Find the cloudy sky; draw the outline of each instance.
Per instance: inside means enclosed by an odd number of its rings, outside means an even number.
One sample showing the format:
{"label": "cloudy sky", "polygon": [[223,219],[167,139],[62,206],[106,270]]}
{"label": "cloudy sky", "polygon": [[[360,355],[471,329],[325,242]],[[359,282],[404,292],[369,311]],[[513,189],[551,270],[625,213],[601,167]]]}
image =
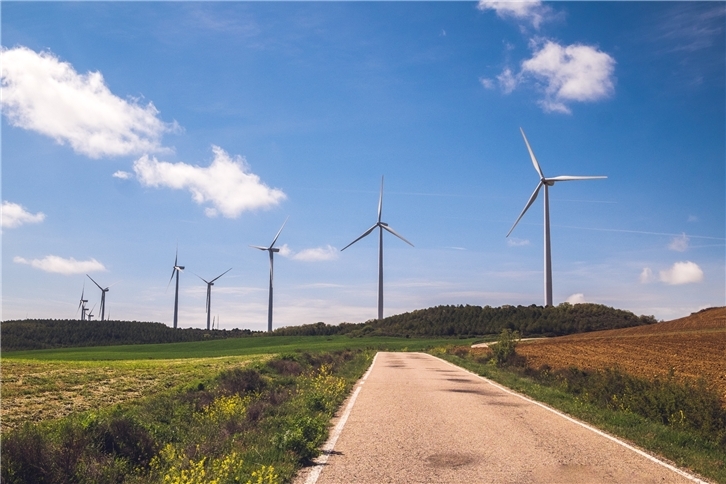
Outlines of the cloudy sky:
{"label": "cloudy sky", "polygon": [[275,261],[275,326],[318,322],[364,321],[376,317],[377,241],[374,234],[339,252],[376,222],[381,176],[386,176],[382,219],[416,247],[385,234],[385,316],[440,304],[543,304],[543,202],[541,194],[509,237],[505,237],[539,182],[519,129],[523,128],[545,175],[607,175],[607,179],[559,183],[550,189],[554,302],[595,302],[667,319],[725,303],[725,101],[724,3],[479,2],[47,3],[2,3],[2,320],[30,317],[74,318],[82,291],[97,308],[101,294],[85,274],[109,288],[106,311],[115,319],[171,322],[174,292],[169,283],[177,245],[180,265],[180,327],[204,326],[206,280],[233,268],[214,284],[211,313],[226,328],[266,329],[268,256],[248,245],[268,245],[288,216]]}

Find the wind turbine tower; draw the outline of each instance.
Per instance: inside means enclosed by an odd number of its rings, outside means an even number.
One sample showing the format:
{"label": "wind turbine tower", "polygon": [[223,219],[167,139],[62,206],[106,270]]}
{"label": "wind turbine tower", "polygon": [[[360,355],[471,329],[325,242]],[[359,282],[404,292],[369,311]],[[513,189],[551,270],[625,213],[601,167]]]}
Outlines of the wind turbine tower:
{"label": "wind turbine tower", "polygon": [[355,243],[368,235],[375,229],[379,228],[379,246],[378,269],[378,320],[383,319],[383,232],[384,230],[392,234],[413,247],[413,244],[397,233],[386,223],[381,221],[382,211],[382,202],[384,179],[382,176],[378,208],[378,216],[377,223],[352,242],[341,249],[341,252]]}
{"label": "wind turbine tower", "polygon": [[87,309],[84,304],[88,302],[89,301],[84,299],[85,285],[85,283],[82,290],[82,293],[77,310],[77,311],[76,315],[80,309],[81,311],[81,321],[84,321],[86,317],[86,313]]}
{"label": "wind turbine tower", "polygon": [[110,288],[110,286],[105,288],[103,288],[94,280],[89,276],[91,275],[86,274],[89,279],[94,282],[95,285],[102,291],[101,298],[100,308],[101,312],[101,321],[104,321],[105,311],[105,300],[106,292],[108,292]]}
{"label": "wind turbine tower", "polygon": [[272,332],[273,310],[273,285],[274,263],[274,253],[280,252],[280,249],[274,247],[275,244],[289,217],[287,217],[269,247],[257,246],[250,245],[250,247],[269,252],[270,267],[269,290],[268,307],[268,332]]}
{"label": "wind turbine tower", "polygon": [[196,275],[207,284],[206,312],[207,314],[207,330],[210,330],[211,300],[211,289],[214,284],[214,282],[220,278],[232,269],[231,268],[221,274],[210,281],[206,280],[200,276]]}
{"label": "wind turbine tower", "polygon": [[551,259],[550,236],[549,205],[548,189],[557,182],[564,181],[599,179],[608,178],[605,176],[559,176],[550,178],[545,177],[522,128],[519,129],[523,137],[534,167],[540,178],[539,182],[528,202],[510,230],[507,234],[507,238],[512,232],[525,213],[536,199],[541,188],[544,187],[544,302],[545,306],[552,306],[552,276]]}
{"label": "wind turbine tower", "polygon": [[178,322],[178,301],[179,279],[179,273],[184,270],[185,266],[178,266],[178,247],[177,249],[172,274],[169,281],[168,286],[176,274],[175,294],[174,311],[173,324],[173,328],[176,329]]}

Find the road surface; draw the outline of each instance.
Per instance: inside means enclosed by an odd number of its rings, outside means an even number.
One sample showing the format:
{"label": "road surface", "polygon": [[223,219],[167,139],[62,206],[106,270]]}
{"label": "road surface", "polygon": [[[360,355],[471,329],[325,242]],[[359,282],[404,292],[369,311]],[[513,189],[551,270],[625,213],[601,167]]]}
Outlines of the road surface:
{"label": "road surface", "polygon": [[352,397],[353,405],[344,405],[325,453],[317,460],[326,462],[303,470],[294,482],[301,484],[362,483],[675,483],[702,482],[645,456],[578,423],[435,357],[420,353],[379,353],[371,368]]}

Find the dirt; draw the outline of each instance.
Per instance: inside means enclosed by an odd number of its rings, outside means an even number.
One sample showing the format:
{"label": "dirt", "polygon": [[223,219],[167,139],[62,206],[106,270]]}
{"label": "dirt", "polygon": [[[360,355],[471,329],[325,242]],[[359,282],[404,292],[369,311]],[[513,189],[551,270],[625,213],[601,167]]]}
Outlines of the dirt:
{"label": "dirt", "polygon": [[535,368],[548,365],[554,369],[573,367],[585,369],[600,369],[616,367],[630,374],[647,378],[666,377],[671,373],[677,378],[694,382],[702,379],[715,386],[726,403],[726,307],[708,309],[677,320],[630,328],[595,332],[520,343],[516,352],[526,357],[529,365]]}

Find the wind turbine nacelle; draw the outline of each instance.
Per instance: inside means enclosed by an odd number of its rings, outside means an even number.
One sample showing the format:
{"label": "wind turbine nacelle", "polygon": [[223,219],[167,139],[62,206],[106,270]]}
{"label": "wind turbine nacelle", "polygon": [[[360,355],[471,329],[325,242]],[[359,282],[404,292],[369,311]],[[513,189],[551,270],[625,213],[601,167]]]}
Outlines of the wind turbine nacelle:
{"label": "wind turbine nacelle", "polygon": [[380,225],[384,226],[388,226],[388,223],[380,222],[379,221]]}
{"label": "wind turbine nacelle", "polygon": [[271,248],[267,250],[271,250],[269,251],[276,253],[280,252],[280,249],[278,248]]}

